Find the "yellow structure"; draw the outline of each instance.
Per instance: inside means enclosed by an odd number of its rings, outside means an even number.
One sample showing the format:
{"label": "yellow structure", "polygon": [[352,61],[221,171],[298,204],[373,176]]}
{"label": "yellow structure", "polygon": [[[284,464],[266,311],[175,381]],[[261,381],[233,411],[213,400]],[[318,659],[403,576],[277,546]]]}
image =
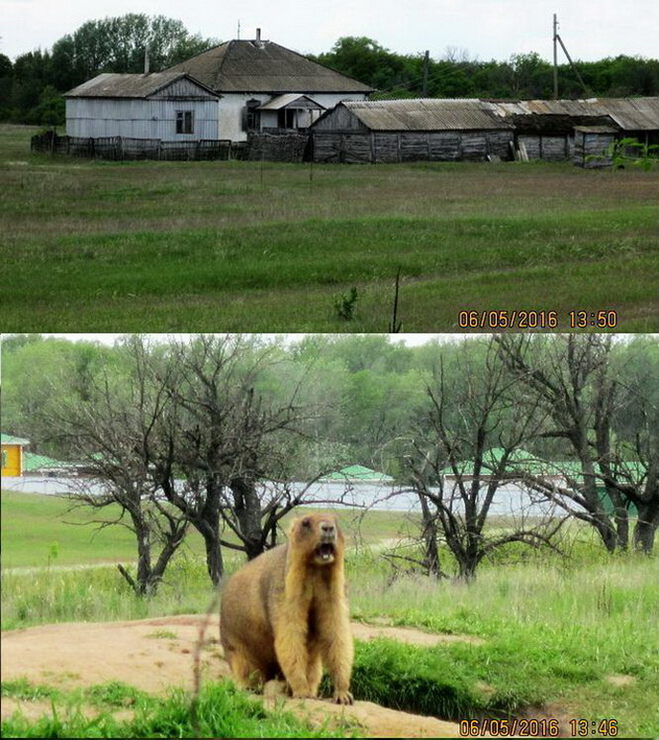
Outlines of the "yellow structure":
{"label": "yellow structure", "polygon": [[15,477],[22,476],[24,468],[23,455],[23,448],[29,445],[29,440],[26,440],[2,433],[0,436],[1,458],[1,477]]}

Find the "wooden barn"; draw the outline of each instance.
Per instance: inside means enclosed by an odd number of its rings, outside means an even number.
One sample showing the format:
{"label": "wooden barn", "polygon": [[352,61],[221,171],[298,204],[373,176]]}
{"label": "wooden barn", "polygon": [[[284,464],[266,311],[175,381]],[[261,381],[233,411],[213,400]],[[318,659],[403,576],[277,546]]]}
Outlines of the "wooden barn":
{"label": "wooden barn", "polygon": [[67,135],[74,137],[91,137],[95,138],[117,136],[145,139],[191,141],[203,139],[219,139],[217,110],[219,96],[200,82],[183,72],[159,72],[148,74],[101,74],[66,93],[66,121]]}
{"label": "wooden barn", "polygon": [[659,97],[643,98],[596,98],[581,100],[529,100],[495,103],[500,115],[512,122],[515,132],[515,148],[523,150],[529,159],[540,159],[557,161],[570,159],[583,166],[588,162],[587,156],[602,153],[615,138],[633,137],[644,143],[659,143]]}
{"label": "wooden barn", "polygon": [[630,99],[540,100],[507,102],[476,99],[408,99],[379,101],[343,102],[321,116],[311,127],[314,160],[324,162],[394,162],[420,160],[448,161],[463,160],[510,159],[521,154],[521,158],[555,161],[571,160],[582,166],[598,166],[590,155],[601,155],[613,140],[631,136],[646,144],[659,143],[659,97]]}
{"label": "wooden barn", "polygon": [[342,102],[319,118],[311,127],[313,142],[313,160],[321,162],[399,162],[420,160],[443,161],[472,160],[478,161],[490,158],[510,158],[513,135],[513,125],[499,114],[492,103],[475,99],[434,99],[427,98],[379,101]]}

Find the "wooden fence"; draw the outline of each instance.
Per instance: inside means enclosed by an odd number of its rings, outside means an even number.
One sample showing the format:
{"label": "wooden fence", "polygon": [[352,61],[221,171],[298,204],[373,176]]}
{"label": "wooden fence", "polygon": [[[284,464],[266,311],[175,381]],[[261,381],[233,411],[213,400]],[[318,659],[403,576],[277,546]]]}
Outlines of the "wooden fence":
{"label": "wooden fence", "polygon": [[303,162],[309,153],[310,138],[307,130],[299,131],[282,130],[275,129],[254,131],[248,134],[247,151],[246,159],[253,160],[288,162]]}
{"label": "wooden fence", "polygon": [[237,145],[228,140],[168,141],[157,139],[143,139],[117,136],[92,138],[82,137],[58,136],[55,132],[49,131],[32,137],[31,144],[32,151],[47,153],[113,160],[213,160],[244,159],[246,154],[244,146]]}

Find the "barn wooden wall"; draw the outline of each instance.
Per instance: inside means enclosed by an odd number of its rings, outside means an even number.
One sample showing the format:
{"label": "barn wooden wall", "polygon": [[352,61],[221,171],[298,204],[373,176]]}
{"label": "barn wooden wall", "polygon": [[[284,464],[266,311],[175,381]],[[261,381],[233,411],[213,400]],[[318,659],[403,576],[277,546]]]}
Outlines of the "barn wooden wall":
{"label": "barn wooden wall", "polygon": [[329,131],[314,127],[312,131],[313,141],[313,160],[319,162],[345,162],[349,163],[368,162],[378,163],[416,161],[457,161],[464,160],[481,161],[492,155],[504,158],[510,158],[510,145],[514,137],[511,130],[484,131],[416,132]]}

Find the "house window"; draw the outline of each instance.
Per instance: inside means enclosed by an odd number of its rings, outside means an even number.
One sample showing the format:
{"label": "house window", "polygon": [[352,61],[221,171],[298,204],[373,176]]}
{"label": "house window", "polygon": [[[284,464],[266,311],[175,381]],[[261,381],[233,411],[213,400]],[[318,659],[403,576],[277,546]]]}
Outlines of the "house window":
{"label": "house window", "polygon": [[258,130],[260,127],[260,112],[258,108],[261,104],[260,100],[254,99],[247,101],[244,112],[244,130],[248,131],[253,130]]}
{"label": "house window", "polygon": [[176,111],[176,134],[192,134],[194,131],[194,120],[193,111]]}

